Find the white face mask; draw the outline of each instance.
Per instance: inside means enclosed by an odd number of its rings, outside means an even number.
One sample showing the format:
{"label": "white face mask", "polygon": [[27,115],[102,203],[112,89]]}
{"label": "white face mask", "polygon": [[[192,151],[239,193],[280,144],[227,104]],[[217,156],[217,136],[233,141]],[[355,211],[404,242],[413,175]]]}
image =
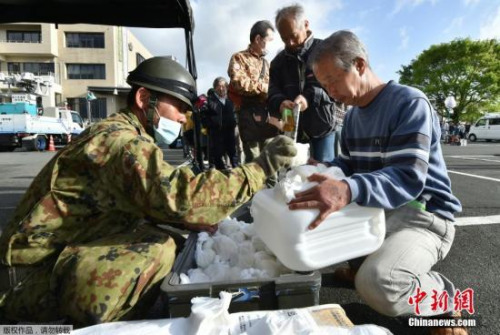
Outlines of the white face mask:
{"label": "white face mask", "polygon": [[160,144],[168,145],[174,142],[179,135],[181,128],[181,123],[171,120],[167,118],[161,117],[157,111],[155,110],[159,118],[158,127],[153,127],[154,131],[154,137],[157,143]]}

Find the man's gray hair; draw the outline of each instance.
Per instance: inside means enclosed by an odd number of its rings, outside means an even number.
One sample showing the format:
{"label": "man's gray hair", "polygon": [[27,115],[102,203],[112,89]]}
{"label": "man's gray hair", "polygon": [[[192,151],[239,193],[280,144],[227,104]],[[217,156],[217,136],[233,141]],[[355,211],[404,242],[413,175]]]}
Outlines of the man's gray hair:
{"label": "man's gray hair", "polygon": [[305,19],[304,8],[300,5],[296,3],[290,6],[284,7],[280,9],[276,12],[275,23],[276,28],[278,28],[281,21],[282,20],[286,18],[294,18],[295,22],[297,25],[301,25]]}
{"label": "man's gray hair", "polygon": [[227,80],[223,77],[217,77],[213,82],[213,88],[217,88],[215,87],[218,86],[220,82],[224,82],[227,83]]}
{"label": "man's gray hair", "polygon": [[370,67],[369,63],[368,54],[363,44],[355,34],[346,30],[341,30],[334,33],[320,43],[315,50],[312,56],[312,64],[316,64],[322,59],[327,56],[332,57],[338,66],[349,72],[354,62],[357,58],[361,58],[365,60],[368,67]]}

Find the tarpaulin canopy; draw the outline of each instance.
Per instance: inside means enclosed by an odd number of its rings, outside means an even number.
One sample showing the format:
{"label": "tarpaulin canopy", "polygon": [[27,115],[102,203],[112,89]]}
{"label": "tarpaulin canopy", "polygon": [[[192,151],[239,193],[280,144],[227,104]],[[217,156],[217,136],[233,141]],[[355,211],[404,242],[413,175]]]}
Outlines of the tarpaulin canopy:
{"label": "tarpaulin canopy", "polygon": [[27,22],[37,22],[61,24],[71,24],[82,23],[108,25],[136,27],[159,28],[183,28],[185,32],[188,69],[197,78],[192,38],[194,27],[194,20],[189,0],[0,0],[0,23]]}
{"label": "tarpaulin canopy", "polygon": [[158,28],[183,28],[190,31],[194,30],[194,24],[191,7],[188,0],[0,0],[0,23],[15,22],[42,22],[66,24],[81,23]]}

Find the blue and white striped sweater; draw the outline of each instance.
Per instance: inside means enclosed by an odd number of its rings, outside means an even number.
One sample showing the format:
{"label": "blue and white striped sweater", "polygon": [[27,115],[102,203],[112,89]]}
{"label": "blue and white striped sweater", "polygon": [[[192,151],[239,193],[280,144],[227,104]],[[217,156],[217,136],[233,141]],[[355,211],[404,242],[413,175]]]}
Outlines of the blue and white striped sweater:
{"label": "blue and white striped sweater", "polygon": [[331,163],[340,167],[349,178],[345,179],[351,188],[352,200],[361,205],[390,209],[397,208],[415,199],[427,199],[427,210],[452,220],[454,213],[461,211],[461,204],[451,191],[451,185],[447,172],[440,145],[440,128],[438,119],[428,100],[422,92],[414,88],[397,84],[391,81],[386,86],[369,105],[363,108],[355,107],[346,114],[341,140],[341,154]]}

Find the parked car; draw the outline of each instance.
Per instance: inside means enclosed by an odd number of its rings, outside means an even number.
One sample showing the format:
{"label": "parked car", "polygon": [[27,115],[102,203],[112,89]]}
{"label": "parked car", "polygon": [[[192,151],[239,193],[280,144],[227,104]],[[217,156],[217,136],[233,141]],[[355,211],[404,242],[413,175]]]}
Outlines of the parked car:
{"label": "parked car", "polygon": [[469,132],[468,139],[473,142],[477,140],[485,140],[489,141],[494,140],[500,140],[500,113],[491,113],[487,114],[476,121],[470,128]]}

